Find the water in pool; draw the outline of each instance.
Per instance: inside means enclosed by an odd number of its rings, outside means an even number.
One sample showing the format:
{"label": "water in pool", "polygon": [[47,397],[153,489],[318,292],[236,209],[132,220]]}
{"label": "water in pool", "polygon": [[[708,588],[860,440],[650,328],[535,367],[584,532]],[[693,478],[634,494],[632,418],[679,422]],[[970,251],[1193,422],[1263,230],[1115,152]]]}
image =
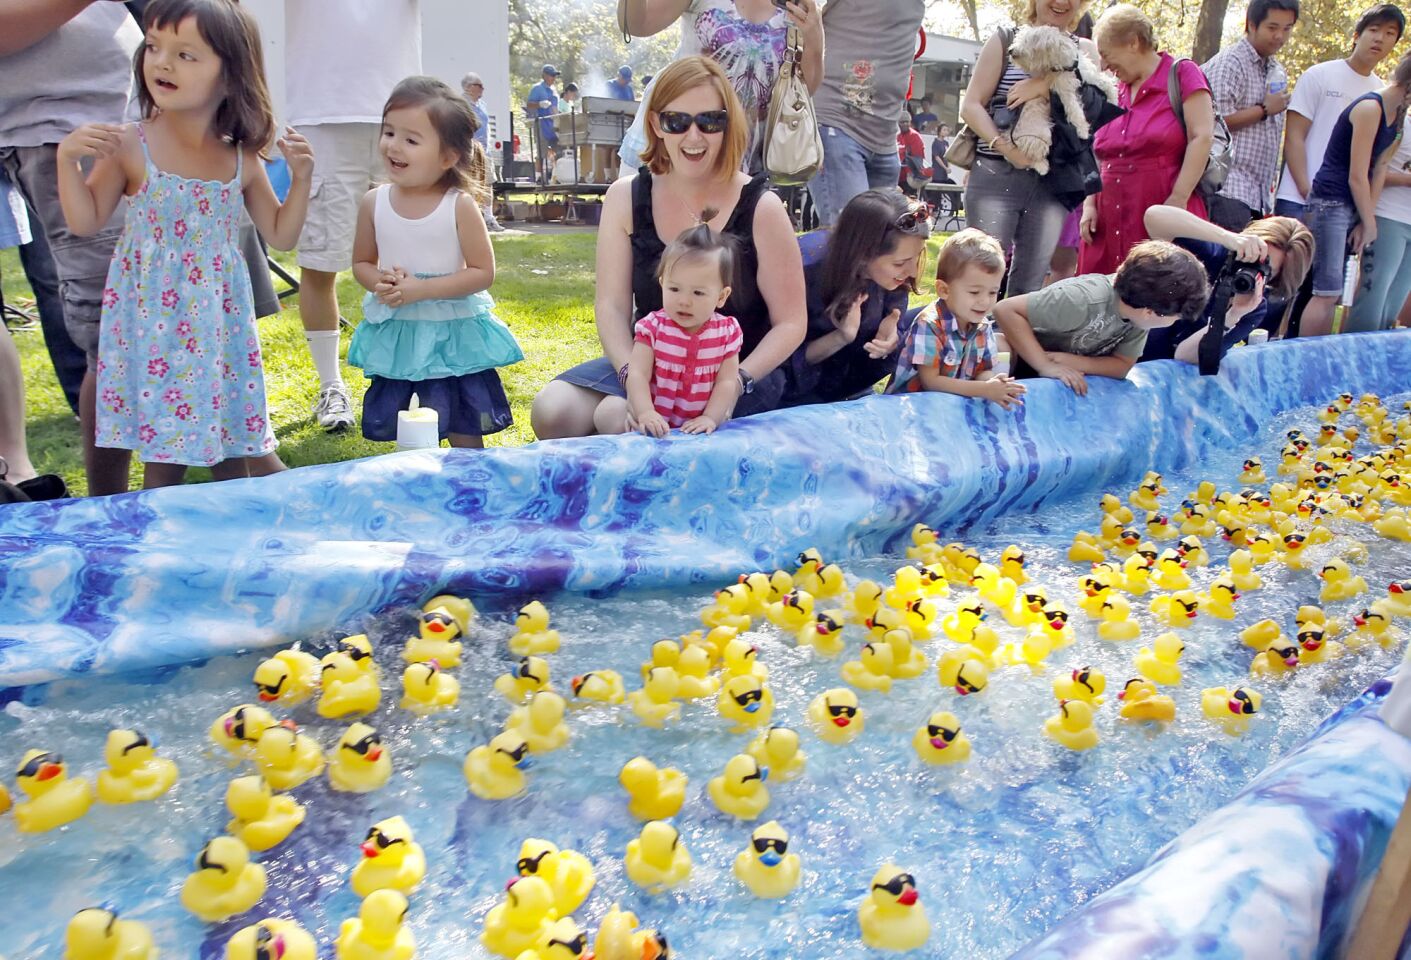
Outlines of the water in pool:
{"label": "water in pool", "polygon": [[[640,726],[626,706],[573,710],[567,747],[535,758],[525,795],[497,803],[469,795],[461,766],[468,751],[493,737],[511,708],[492,687],[514,664],[505,618],[482,617],[469,638],[456,709],[423,719],[399,709],[402,640],[415,632],[412,611],[386,618],[369,629],[383,673],[383,704],[371,717],[392,755],[394,773],[386,788],[365,795],[332,792],[325,775],[293,790],[308,816],[285,843],[255,857],[268,871],[268,891],[252,911],[222,923],[206,925],[182,909],[177,896],[203,844],[225,830],[225,785],[254,768],[235,763],[206,737],[212,719],[252,696],[257,653],[139,676],[88,678],[29,690],[0,714],[0,761],[12,772],[30,747],[62,752],[73,775],[96,778],[110,728],[139,728],[181,767],[178,785],[155,803],[94,807],[85,818],[50,834],[19,834],[13,814],[0,817],[0,946],[12,958],[59,958],[65,922],[79,908],[102,903],[148,925],[167,956],[220,957],[234,931],[264,916],[293,917],[318,938],[320,956],[331,957],[339,924],[359,909],[348,879],[370,825],[395,814],[405,817],[429,860],[426,879],[412,896],[407,922],[427,960],[490,957],[478,938],[484,916],[502,897],[525,837],[540,837],[583,853],[596,868],[597,886],[574,917],[590,932],[616,901],[668,935],[675,956],[694,958],[840,958],[864,955],[856,911],[880,865],[891,860],[914,875],[932,925],[926,957],[1003,958],[1070,911],[1142,865],[1163,844],[1232,797],[1251,777],[1312,733],[1325,716],[1389,670],[1399,652],[1375,648],[1275,680],[1248,677],[1253,651],[1234,638],[1238,629],[1270,616],[1292,634],[1295,607],[1318,599],[1315,571],[1334,556],[1351,556],[1370,593],[1325,606],[1346,620],[1411,572],[1411,544],[1382,540],[1363,524],[1331,519],[1334,541],[1308,547],[1310,570],[1263,565],[1264,588],[1245,592],[1232,622],[1201,616],[1184,632],[1183,682],[1172,688],[1178,719],[1166,729],[1118,722],[1116,694],[1135,673],[1133,658],[1161,632],[1144,596],[1131,600],[1140,640],[1105,642],[1078,606],[1078,577],[1088,569],[1065,558],[1076,529],[1097,529],[1096,493],[963,536],[992,563],[1010,542],[1024,547],[1029,578],[1070,609],[1076,644],[1052,654],[1040,673],[1016,665],[996,669],[985,692],[965,698],[939,685],[933,667],[888,693],[859,691],[867,729],[848,746],[822,742],[807,726],[806,707],[824,689],[843,686],[839,666],[857,657],[865,630],[848,625],[846,653],[826,660],[760,620],[748,637],[759,646],[776,702],[773,722],[799,729],[808,758],[806,775],[791,782],[768,781],[773,800],[760,820],[744,824],[718,811],[706,787],[751,737],[728,732],[711,699],[683,704],[680,721],[660,731]],[[706,597],[695,595],[551,599],[552,623],[564,636],[562,651],[548,656],[555,688],[566,694],[570,677],[592,669],[615,668],[634,689],[653,641],[695,629]],[[654,896],[630,884],[623,866],[624,847],[640,831],[616,777],[624,762],[640,753],[689,776],[685,807],[674,821],[695,863],[686,885]],[[786,827],[804,868],[798,889],[779,901],[753,899],[730,869],[756,825],[772,818]],[[1106,673],[1106,703],[1096,711],[1097,748],[1073,753],[1043,736],[1044,721],[1058,712],[1052,682],[1085,664]],[[1262,454],[1272,483],[1285,430],[1297,425],[1316,435],[1315,409],[1269,423],[1263,443],[1202,464],[1198,472],[1167,476],[1162,508],[1171,514],[1201,478],[1235,490],[1244,456]],[[1201,688],[1247,683],[1263,694],[1262,709],[1243,737],[1229,737],[1201,718]],[[968,764],[924,766],[911,748],[913,734],[938,709],[955,712],[973,749]],[[311,703],[273,711],[330,748],[351,720],[321,720]],[[902,561],[896,556],[844,563],[850,580],[887,580]],[[1190,571],[1196,590],[1207,588],[1230,550],[1218,537],[1206,537],[1212,566]],[[937,604],[948,615],[970,591],[957,583]],[[988,620],[1008,642],[1023,634],[993,613]],[[306,641],[315,655],[331,649],[337,633]],[[920,645],[932,661],[950,642]]]}

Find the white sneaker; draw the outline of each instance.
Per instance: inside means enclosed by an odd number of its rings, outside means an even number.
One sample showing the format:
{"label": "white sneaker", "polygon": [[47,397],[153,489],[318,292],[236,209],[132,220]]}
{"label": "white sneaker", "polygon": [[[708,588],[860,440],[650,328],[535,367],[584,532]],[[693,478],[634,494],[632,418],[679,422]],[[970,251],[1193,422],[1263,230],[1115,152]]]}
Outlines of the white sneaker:
{"label": "white sneaker", "polygon": [[352,427],[354,420],[351,410],[351,400],[345,385],[341,381],[327,385],[320,390],[314,409],[314,415],[320,427],[330,432],[336,432]]}

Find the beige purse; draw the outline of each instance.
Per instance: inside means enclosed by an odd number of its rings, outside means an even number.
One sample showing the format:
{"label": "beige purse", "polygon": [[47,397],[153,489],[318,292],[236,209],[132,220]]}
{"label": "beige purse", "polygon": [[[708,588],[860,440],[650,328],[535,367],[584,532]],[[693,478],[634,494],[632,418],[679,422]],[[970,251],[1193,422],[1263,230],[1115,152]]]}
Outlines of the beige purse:
{"label": "beige purse", "polygon": [[806,184],[823,165],[823,146],[811,97],[802,77],[801,63],[803,51],[797,29],[790,24],[787,31],[785,55],[772,96],[764,130],[763,164],[773,183],[780,186],[800,186]]}

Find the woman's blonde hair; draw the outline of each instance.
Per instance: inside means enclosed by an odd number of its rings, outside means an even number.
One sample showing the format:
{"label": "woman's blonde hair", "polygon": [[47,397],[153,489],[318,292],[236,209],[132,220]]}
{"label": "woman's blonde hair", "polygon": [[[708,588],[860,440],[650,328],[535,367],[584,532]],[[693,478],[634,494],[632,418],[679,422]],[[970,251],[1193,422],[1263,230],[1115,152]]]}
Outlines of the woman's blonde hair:
{"label": "woman's blonde hair", "polygon": [[652,114],[659,112],[676,99],[696,87],[709,84],[714,86],[721,99],[728,116],[720,151],[717,156],[713,172],[718,176],[724,176],[740,169],[747,149],[748,137],[746,114],[725,72],[715,61],[707,57],[695,55],[674,62],[656,76],[648,101],[641,106],[650,112],[645,126],[646,146],[639,156],[653,174],[665,174],[671,170],[671,160],[663,140],[654,127]]}
{"label": "woman's blonde hair", "polygon": [[1114,43],[1123,45],[1136,41],[1145,50],[1156,50],[1155,27],[1153,21],[1136,6],[1124,3],[1114,6],[1107,10],[1097,22],[1094,29],[1094,40],[1105,38]]}
{"label": "woman's blonde hair", "polygon": [[1314,254],[1314,239],[1308,228],[1299,221],[1288,217],[1274,216],[1253,221],[1241,232],[1263,239],[1268,246],[1278,248],[1284,252],[1284,261],[1278,276],[1270,283],[1284,299],[1292,299],[1297,293],[1309,269]]}
{"label": "woman's blonde hair", "polygon": [[[1074,31],[1084,15],[1091,6],[1092,0],[1080,0],[1072,10],[1070,21],[1062,27],[1069,32]],[[1028,0],[1025,22],[1029,25],[1035,25],[1037,21],[1037,6],[1038,0]]]}

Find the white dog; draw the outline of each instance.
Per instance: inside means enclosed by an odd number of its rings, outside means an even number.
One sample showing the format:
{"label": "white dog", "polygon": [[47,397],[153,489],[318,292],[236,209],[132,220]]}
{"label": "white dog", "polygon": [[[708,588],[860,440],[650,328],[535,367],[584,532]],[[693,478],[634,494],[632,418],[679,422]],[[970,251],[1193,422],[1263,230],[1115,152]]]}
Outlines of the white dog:
{"label": "white dog", "polygon": [[[1052,26],[1026,26],[1017,32],[1009,51],[1011,61],[1031,77],[1047,80],[1050,91],[1057,94],[1066,116],[1082,139],[1089,139],[1092,132],[1083,111],[1078,89],[1082,83],[1092,84],[1102,90],[1109,102],[1116,103],[1117,94],[1115,81],[1083,55],[1075,38]],[[1040,97],[1024,104],[1010,135],[1014,144],[1031,162],[1031,166],[1041,175],[1048,173],[1048,155],[1052,140],[1052,122],[1049,97]]]}

